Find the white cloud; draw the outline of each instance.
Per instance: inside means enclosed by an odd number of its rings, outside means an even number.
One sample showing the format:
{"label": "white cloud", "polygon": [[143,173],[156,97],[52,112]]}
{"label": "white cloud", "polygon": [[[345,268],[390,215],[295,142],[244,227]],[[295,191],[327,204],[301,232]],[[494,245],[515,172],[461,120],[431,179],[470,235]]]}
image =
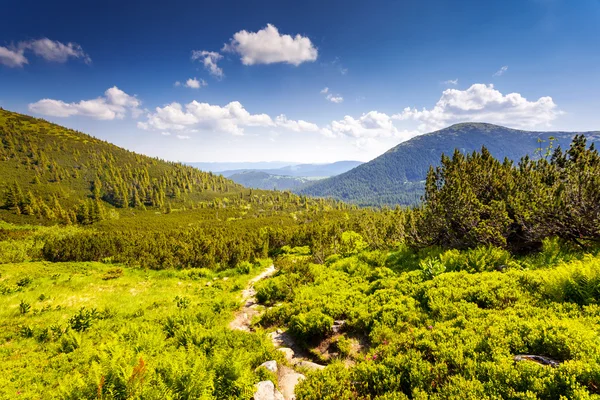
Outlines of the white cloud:
{"label": "white cloud", "polygon": [[344,100],[342,96],[338,95],[328,94],[326,97],[327,100],[334,103],[340,103]]}
{"label": "white cloud", "polygon": [[315,132],[319,131],[319,127],[315,124],[302,120],[288,120],[284,114],[282,114],[275,118],[275,122],[277,126],[297,132]]}
{"label": "white cloud", "polygon": [[23,48],[30,49],[35,54],[43,58],[48,61],[62,63],[66,62],[70,58],[78,58],[83,59],[85,63],[91,63],[91,58],[85,53],[80,45],[76,43],[70,43],[64,44],[58,41],[53,41],[47,38],[40,39],[27,42],[21,42],[20,44]]}
{"label": "white cloud", "polygon": [[210,74],[216,78],[221,79],[224,77],[223,71],[217,64],[223,57],[222,55],[216,52],[212,52],[204,50],[202,51],[196,50],[192,52],[191,60],[200,60],[203,64],[205,68]]}
{"label": "white cloud", "polygon": [[457,79],[449,80],[447,80],[443,82],[442,83],[446,85],[454,85],[454,86],[458,85],[458,77]]}
{"label": "white cloud", "polygon": [[69,58],[79,58],[84,60],[87,64],[91,63],[91,58],[85,53],[80,45],[75,43],[71,43],[64,44],[58,41],[54,41],[47,38],[37,39],[38,40],[22,41],[12,48],[0,47],[0,64],[10,67],[20,67],[29,62],[24,53],[29,52],[50,62],[66,63]]}
{"label": "white cloud", "polygon": [[216,131],[229,133],[235,135],[243,135],[245,126],[275,126],[272,120],[267,114],[258,114],[252,115],[238,102],[232,102],[223,107],[206,103],[201,103],[193,101],[184,107],[180,104],[175,102],[163,107],[157,107],[154,113],[148,114],[148,121],[138,123],[138,127],[142,129],[154,129],[163,130],[168,129],[181,131],[196,128],[203,130]]}
{"label": "white cloud", "polygon": [[401,113],[394,115],[393,118],[399,120],[413,120],[421,123],[419,129],[423,131],[439,129],[458,122],[485,122],[520,128],[532,128],[538,126],[547,126],[562,113],[558,108],[551,97],[542,97],[535,101],[529,101],[518,93],[511,93],[504,95],[494,88],[493,84],[475,84],[466,90],[448,89],[444,91],[441,97],[433,108],[420,110],[407,108]]}
{"label": "white cloud", "polygon": [[508,70],[508,66],[502,66],[500,69],[493,74],[494,77],[501,76]]}
{"label": "white cloud", "polygon": [[325,98],[329,101],[333,102],[334,103],[340,103],[344,100],[342,96],[338,94],[333,95],[335,94],[329,92],[329,88],[327,87],[326,87],[319,92],[322,94],[326,94]]}
{"label": "white cloud", "polygon": [[311,62],[316,60],[318,56],[318,52],[309,38],[298,34],[294,37],[286,34],[281,35],[275,26],[268,24],[268,26],[257,32],[250,32],[243,30],[235,33],[229,43],[224,45],[222,50],[239,54],[244,65],[266,64],[277,63],[287,63],[297,66],[304,62]]}
{"label": "white cloud", "polygon": [[189,88],[198,89],[203,86],[207,86],[207,82],[202,79],[198,80],[198,79],[194,77],[195,78],[190,78],[186,81],[185,86]]}
{"label": "white cloud", "polygon": [[394,125],[391,118],[387,114],[376,111],[371,111],[356,119],[351,116],[346,116],[341,120],[332,122],[327,128],[330,132],[332,136],[339,137],[346,136],[356,138],[382,138],[398,136],[400,133]]}
{"label": "white cloud", "polygon": [[49,116],[60,117],[83,116],[101,120],[123,119],[129,110],[134,118],[140,115],[142,111],[139,108],[141,101],[134,96],[131,96],[119,89],[115,86],[105,91],[104,96],[89,100],[85,100],[75,103],[67,103],[60,100],[48,99],[43,99],[35,103],[29,104],[29,110],[34,113]]}
{"label": "white cloud", "polygon": [[162,133],[161,131],[161,135],[166,136],[170,136],[171,134],[171,133],[167,131],[163,131]]}
{"label": "white cloud", "polygon": [[23,49],[16,49],[12,50],[8,48],[0,46],[0,64],[10,67],[20,67],[28,63],[27,59],[24,55]]}
{"label": "white cloud", "polygon": [[189,139],[192,137],[185,135],[176,135],[177,138],[183,140]]}
{"label": "white cloud", "polygon": [[182,132],[205,131],[222,132],[234,135],[243,135],[246,127],[281,128],[297,132],[316,132],[321,131],[317,125],[303,120],[291,120],[282,114],[273,119],[268,114],[251,114],[237,101],[231,102],[223,107],[206,103],[201,103],[193,101],[184,106],[175,102],[163,107],[157,107],[154,113],[148,113],[146,121],[137,123],[140,129],[151,130],[174,130]]}
{"label": "white cloud", "polygon": [[180,81],[176,81],[174,84],[175,87],[179,87],[181,86],[181,82]]}

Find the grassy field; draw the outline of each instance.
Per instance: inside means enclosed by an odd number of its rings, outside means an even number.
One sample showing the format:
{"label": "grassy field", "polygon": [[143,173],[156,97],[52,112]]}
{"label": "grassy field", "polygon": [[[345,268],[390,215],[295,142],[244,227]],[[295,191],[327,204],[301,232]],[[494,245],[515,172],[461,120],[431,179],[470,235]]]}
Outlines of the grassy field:
{"label": "grassy field", "polygon": [[239,305],[240,290],[255,271],[262,267],[215,274],[205,270],[171,271],[147,271],[97,263],[59,263],[31,262],[0,265],[0,318],[2,329],[0,335],[0,398],[44,399],[59,398],[157,398],[235,398],[251,392],[253,384],[261,377],[253,370],[263,362],[280,357],[273,347],[259,335],[227,330],[226,325]]}

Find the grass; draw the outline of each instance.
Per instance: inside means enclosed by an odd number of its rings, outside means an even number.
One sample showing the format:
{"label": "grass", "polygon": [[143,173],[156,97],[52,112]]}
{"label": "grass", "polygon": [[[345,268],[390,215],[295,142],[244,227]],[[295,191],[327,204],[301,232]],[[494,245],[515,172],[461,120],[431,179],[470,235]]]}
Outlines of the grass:
{"label": "grass", "polygon": [[[261,363],[278,356],[270,343],[255,334],[228,331],[226,325],[239,305],[239,293],[251,275],[238,275],[231,270],[218,275],[205,270],[171,271],[147,271],[100,263],[56,263],[33,262],[0,265],[0,320],[2,324],[0,335],[0,398],[36,399],[41,398],[178,398],[192,397],[227,398],[249,390],[259,379],[253,369]],[[204,376],[204,383],[199,387],[192,377],[199,374]],[[229,373],[216,373],[225,367]]]}

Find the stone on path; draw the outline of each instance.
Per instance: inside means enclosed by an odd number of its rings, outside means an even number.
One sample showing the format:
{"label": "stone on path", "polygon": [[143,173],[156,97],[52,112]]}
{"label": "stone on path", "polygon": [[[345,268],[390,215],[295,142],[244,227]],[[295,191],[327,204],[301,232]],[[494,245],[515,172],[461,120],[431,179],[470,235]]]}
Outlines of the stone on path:
{"label": "stone on path", "polygon": [[279,390],[276,389],[274,384],[270,381],[261,381],[256,385],[257,389],[253,397],[254,400],[286,400]]}
{"label": "stone on path", "polygon": [[278,369],[277,362],[274,360],[269,360],[271,361],[267,361],[260,365],[259,367],[263,367],[269,371],[275,373],[277,373]]}
{"label": "stone on path", "polygon": [[279,369],[279,374],[278,383],[282,393],[285,400],[295,400],[295,387],[300,381],[305,379],[304,375],[296,372],[292,369],[282,365]]}
{"label": "stone on path", "polygon": [[295,354],[293,350],[290,348],[285,347],[281,347],[276,350],[278,350],[283,353],[287,360],[291,362],[294,358]]}
{"label": "stone on path", "polygon": [[309,361],[303,360],[301,360],[294,364],[294,366],[307,369],[310,370],[321,370],[325,368],[325,366]]}

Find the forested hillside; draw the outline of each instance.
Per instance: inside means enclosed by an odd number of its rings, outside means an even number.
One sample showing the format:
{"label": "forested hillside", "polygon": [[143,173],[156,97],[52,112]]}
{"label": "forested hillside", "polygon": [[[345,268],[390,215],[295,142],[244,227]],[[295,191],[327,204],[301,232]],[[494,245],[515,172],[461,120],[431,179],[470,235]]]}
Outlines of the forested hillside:
{"label": "forested hillside", "polygon": [[[316,182],[298,190],[298,193],[314,196],[329,197],[361,205],[391,205],[400,204],[407,205],[419,203],[424,190],[423,180],[425,180],[429,167],[439,165],[441,154],[452,154],[456,148],[464,154],[486,147],[493,157],[500,159],[506,158],[515,161],[526,155],[535,156],[537,151],[548,146],[550,137],[554,138],[554,146],[568,147],[576,132],[531,132],[506,128],[490,124],[476,123],[464,123],[451,126],[442,130],[419,136],[398,145],[370,162],[361,165],[343,174],[324,180]],[[592,142],[600,141],[600,132],[587,132],[583,134]]]}
{"label": "forested hillside", "polygon": [[249,170],[251,171],[244,171],[233,174],[227,178],[245,187],[268,190],[277,190],[281,191],[298,189],[307,183],[312,181],[311,179],[307,178],[291,176],[270,174],[265,172]]}
{"label": "forested hillside", "polygon": [[87,223],[106,218],[111,209],[143,209],[148,207],[163,211],[170,207],[191,206],[200,202],[227,195],[232,196],[242,191],[242,187],[220,176],[202,172],[194,168],[133,153],[85,134],[61,127],[42,120],[0,109],[0,189],[4,195],[4,209],[0,211],[0,215],[15,221],[11,215],[24,215],[20,220],[31,221],[37,219],[67,223],[81,222]]}

